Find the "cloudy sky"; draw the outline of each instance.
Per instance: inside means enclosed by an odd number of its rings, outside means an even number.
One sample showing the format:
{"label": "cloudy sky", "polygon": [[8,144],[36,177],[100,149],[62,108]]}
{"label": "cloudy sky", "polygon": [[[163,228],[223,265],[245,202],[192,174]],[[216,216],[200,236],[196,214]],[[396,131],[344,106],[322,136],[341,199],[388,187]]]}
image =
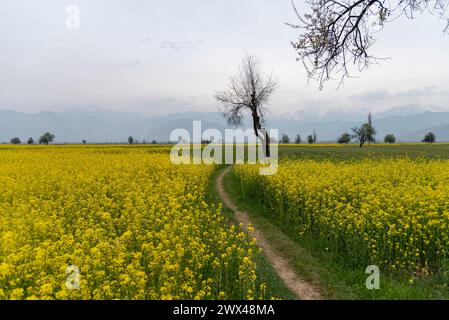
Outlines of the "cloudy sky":
{"label": "cloudy sky", "polygon": [[[39,0],[0,1],[0,108],[29,112],[90,106],[152,114],[159,114],[194,110],[205,111],[217,111],[213,93],[225,87],[228,76],[233,74],[245,53],[258,55],[267,71],[271,71],[279,78],[280,86],[271,102],[271,111],[278,113],[307,109],[322,111],[332,108],[368,108],[374,111],[404,104],[419,103],[449,109],[449,36],[441,34],[445,23],[435,17],[423,14],[412,21],[401,19],[391,23],[379,34],[373,53],[390,59],[372,67],[354,79],[347,80],[343,88],[336,90],[336,84],[329,84],[321,93],[316,83],[307,84],[305,72],[290,44],[297,37],[297,31],[286,26],[284,22],[296,22],[290,0],[125,0]],[[79,8],[80,29],[67,29],[67,19],[73,13],[70,4]],[[300,12],[307,10],[304,1],[296,0],[296,4]]]}

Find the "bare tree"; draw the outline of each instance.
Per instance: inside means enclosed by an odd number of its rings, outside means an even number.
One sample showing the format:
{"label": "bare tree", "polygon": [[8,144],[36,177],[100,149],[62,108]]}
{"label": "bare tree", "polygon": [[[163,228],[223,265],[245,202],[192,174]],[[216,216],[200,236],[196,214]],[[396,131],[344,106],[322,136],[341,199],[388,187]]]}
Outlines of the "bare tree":
{"label": "bare tree", "polygon": [[380,59],[369,54],[369,50],[375,41],[375,33],[387,23],[401,16],[413,19],[416,14],[427,11],[447,21],[444,31],[449,31],[449,18],[446,14],[449,10],[449,0],[307,0],[311,11],[301,16],[293,3],[294,10],[299,20],[299,24],[287,24],[302,31],[297,41],[291,43],[298,54],[297,61],[301,60],[307,70],[309,79],[313,79],[319,82],[320,88],[335,75],[341,74],[341,83],[350,75],[351,64],[361,71]]}
{"label": "bare tree", "polygon": [[264,117],[266,112],[266,106],[270,98],[277,86],[277,80],[271,75],[267,75],[263,73],[259,60],[254,56],[245,56],[239,69],[238,75],[231,77],[229,86],[226,90],[216,93],[215,98],[224,105],[223,114],[229,123],[227,124],[238,126],[242,125],[244,113],[248,112],[252,115],[254,133],[261,141],[266,143],[265,156],[270,157],[269,141],[269,137],[265,130],[265,136],[260,135],[264,121]]}

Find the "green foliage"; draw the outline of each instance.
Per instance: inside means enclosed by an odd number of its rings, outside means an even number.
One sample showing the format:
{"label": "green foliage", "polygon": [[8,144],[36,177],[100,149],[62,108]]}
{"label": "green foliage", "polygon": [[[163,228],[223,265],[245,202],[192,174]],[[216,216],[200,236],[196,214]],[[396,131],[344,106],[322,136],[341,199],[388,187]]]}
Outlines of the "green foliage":
{"label": "green foliage", "polygon": [[288,135],[284,134],[282,134],[281,143],[287,144],[290,143],[290,137],[289,139]]}
{"label": "green foliage", "polygon": [[369,113],[368,118],[368,122],[363,124],[359,127],[352,128],[353,134],[353,138],[355,138],[359,143],[360,149],[367,141],[370,144],[375,142],[375,136],[377,133],[372,123],[372,118],[371,113]]}
{"label": "green foliage", "polygon": [[13,144],[21,144],[21,142],[20,138],[16,137],[12,138],[11,137],[10,143]]}
{"label": "green foliage", "polygon": [[425,136],[423,140],[422,141],[428,144],[431,144],[435,143],[436,139],[436,137],[434,133],[430,132],[428,132]]}
{"label": "green foliage", "polygon": [[352,138],[350,134],[348,133],[343,133],[338,139],[338,144],[348,144],[351,140]]}
{"label": "green foliage", "polygon": [[39,144],[45,144],[47,145],[55,139],[55,135],[50,133],[51,132],[45,132],[39,139]]}
{"label": "green foliage", "polygon": [[389,134],[385,136],[384,141],[385,143],[389,143],[392,144],[396,142],[396,139],[394,135],[393,134]]}
{"label": "green foliage", "polygon": [[313,135],[308,135],[307,138],[307,142],[310,144],[314,144],[316,141],[316,134],[315,136]]}

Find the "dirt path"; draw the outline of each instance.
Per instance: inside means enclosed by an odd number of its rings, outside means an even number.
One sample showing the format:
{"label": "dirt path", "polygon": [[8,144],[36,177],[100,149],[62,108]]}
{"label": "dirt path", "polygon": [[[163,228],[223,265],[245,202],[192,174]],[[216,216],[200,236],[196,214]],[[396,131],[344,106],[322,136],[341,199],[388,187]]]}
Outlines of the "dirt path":
{"label": "dirt path", "polygon": [[217,178],[216,183],[216,188],[222,202],[235,213],[236,220],[246,228],[250,222],[254,229],[254,236],[257,240],[257,243],[268,260],[272,265],[281,279],[289,289],[292,292],[301,300],[311,300],[320,299],[321,297],[318,291],[310,284],[300,279],[295,272],[286,259],[282,257],[276,252],[268,241],[264,236],[252,223],[247,213],[239,211],[236,205],[232,201],[224,189],[223,180],[224,176],[233,168],[230,166],[221,172]]}

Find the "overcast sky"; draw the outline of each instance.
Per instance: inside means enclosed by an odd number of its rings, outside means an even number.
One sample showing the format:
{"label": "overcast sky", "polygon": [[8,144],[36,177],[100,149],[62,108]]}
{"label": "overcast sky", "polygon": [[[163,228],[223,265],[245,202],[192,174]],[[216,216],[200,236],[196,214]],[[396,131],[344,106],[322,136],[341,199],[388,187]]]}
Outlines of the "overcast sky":
{"label": "overcast sky", "polygon": [[[373,53],[390,59],[372,67],[354,79],[347,80],[337,92],[335,84],[330,84],[320,93],[317,83],[307,84],[305,72],[290,44],[296,37],[298,31],[287,27],[284,22],[296,22],[290,0],[174,0],[170,1],[140,0],[85,0],[81,1],[43,0],[1,0],[0,5],[0,108],[32,112],[90,106],[152,114],[197,110],[202,111],[217,111],[217,105],[213,98],[214,92],[225,87],[229,76],[233,74],[245,53],[258,55],[267,71],[272,72],[279,78],[280,86],[271,102],[271,110],[277,113],[308,109],[321,111],[336,107],[355,108],[368,108],[374,111],[404,104],[416,103],[439,106],[449,110],[449,36],[441,34],[445,23],[435,17],[423,15],[412,21],[403,19],[390,23],[379,35]],[[68,30],[66,26],[67,15],[66,10],[68,5],[76,5],[80,11],[80,30]],[[306,9],[304,1],[296,0],[297,7],[302,13]]]}

